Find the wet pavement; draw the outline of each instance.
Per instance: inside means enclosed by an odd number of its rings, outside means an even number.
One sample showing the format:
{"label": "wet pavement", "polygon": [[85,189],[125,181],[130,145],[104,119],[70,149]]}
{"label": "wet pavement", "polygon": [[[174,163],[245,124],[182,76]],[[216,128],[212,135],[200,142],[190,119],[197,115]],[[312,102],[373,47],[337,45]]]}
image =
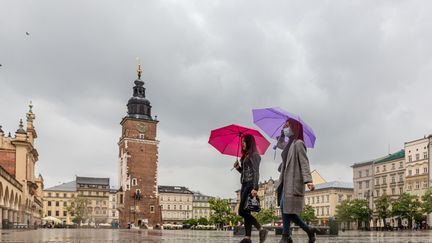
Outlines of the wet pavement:
{"label": "wet pavement", "polygon": [[[160,231],[146,230],[90,229],[39,229],[37,230],[0,230],[0,242],[129,242],[173,242],[177,243],[212,242],[231,243],[238,242],[243,238],[240,236],[233,236],[232,232],[222,231],[213,231],[169,230]],[[364,242],[407,243],[432,242],[432,231],[413,231],[391,232],[372,232],[348,231],[346,232],[340,232],[339,236],[318,236],[316,243],[329,243],[356,242],[360,243]],[[307,242],[307,236],[301,232],[294,232],[293,238],[294,242]],[[279,242],[280,237],[271,232],[266,242],[273,243]],[[252,242],[259,242],[257,232],[253,232]]]}

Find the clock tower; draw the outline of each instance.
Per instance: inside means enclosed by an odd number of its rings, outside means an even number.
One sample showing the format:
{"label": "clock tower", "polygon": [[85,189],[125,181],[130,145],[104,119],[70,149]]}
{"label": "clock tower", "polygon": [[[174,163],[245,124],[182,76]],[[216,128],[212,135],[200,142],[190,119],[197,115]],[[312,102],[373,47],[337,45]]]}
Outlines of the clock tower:
{"label": "clock tower", "polygon": [[158,153],[157,127],[158,121],[151,114],[151,106],[150,101],[146,99],[145,92],[144,83],[141,79],[142,70],[140,65],[138,65],[138,77],[134,82],[133,95],[129,100],[127,106],[128,111],[126,116],[121,120],[122,131],[119,143],[119,181],[120,187],[117,198],[119,213],[120,227],[127,227],[128,223],[133,223],[137,226],[145,226],[156,227],[162,224],[161,209],[159,203],[157,179]]}

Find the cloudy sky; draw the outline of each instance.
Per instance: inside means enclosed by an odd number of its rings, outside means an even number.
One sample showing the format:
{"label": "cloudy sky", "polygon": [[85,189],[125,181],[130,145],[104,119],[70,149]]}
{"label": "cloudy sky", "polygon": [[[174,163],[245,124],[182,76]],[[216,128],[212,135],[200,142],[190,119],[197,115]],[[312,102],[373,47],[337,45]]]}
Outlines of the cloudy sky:
{"label": "cloudy sky", "polygon": [[[158,137],[160,141],[159,184],[186,186],[210,195],[234,197],[234,191],[240,187],[239,174],[230,170],[234,159],[220,154],[207,143],[210,129],[234,123],[252,126],[251,108],[278,106],[302,116],[314,129],[317,136],[316,148],[309,150],[311,167],[318,170],[326,180],[352,181],[351,163],[379,157],[402,148],[405,142],[432,133],[431,91],[432,87],[432,3],[428,1],[192,1],[163,0],[153,1],[25,1],[5,0],[0,9],[0,124],[6,132],[17,130],[19,118],[25,118],[28,102],[33,100],[36,117],[35,125],[38,133],[37,146],[40,155],[36,170],[43,175],[46,187],[73,180],[75,175],[109,177],[113,186],[117,187],[118,142],[121,130],[119,123],[126,113],[126,103],[132,93],[133,82],[136,78],[136,57],[140,57],[144,69],[143,78],[154,113],[160,120]],[[272,151],[268,151],[261,164],[261,180],[278,177],[276,169],[280,161],[279,154],[274,161]]]}

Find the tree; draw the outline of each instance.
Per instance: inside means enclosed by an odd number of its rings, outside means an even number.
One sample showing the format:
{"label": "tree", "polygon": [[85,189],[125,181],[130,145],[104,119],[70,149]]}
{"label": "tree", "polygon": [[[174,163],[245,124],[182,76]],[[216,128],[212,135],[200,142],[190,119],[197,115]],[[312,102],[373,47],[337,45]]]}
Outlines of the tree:
{"label": "tree", "polygon": [[422,200],[422,201],[421,205],[423,213],[429,214],[432,213],[432,190],[430,187],[421,198]]}
{"label": "tree", "polygon": [[384,225],[385,225],[386,219],[390,217],[391,215],[391,208],[390,210],[392,199],[391,201],[391,197],[385,194],[381,195],[383,196],[378,197],[375,201],[376,208],[375,211],[379,218],[383,220]]}
{"label": "tree", "polygon": [[255,217],[260,224],[266,224],[278,219],[274,209],[272,208],[268,208],[270,209],[261,209],[260,212],[253,212],[254,217]]}
{"label": "tree", "polygon": [[206,218],[202,217],[198,219],[197,222],[199,225],[208,225],[209,224],[209,220]]}
{"label": "tree", "polygon": [[419,218],[420,215],[421,217],[421,210],[420,208],[421,204],[419,201],[417,196],[411,195],[407,193],[404,193],[393,203],[392,208],[392,216],[398,217],[400,222],[400,219],[408,219],[409,228],[412,228],[412,220],[415,218]]}
{"label": "tree", "polygon": [[230,200],[218,198],[212,198],[209,200],[210,208],[212,212],[210,219],[218,228],[221,228],[226,224],[230,222],[230,219],[232,219],[234,215],[230,206],[229,201]]}
{"label": "tree", "polygon": [[340,203],[340,204],[336,206],[336,217],[339,222],[344,222],[348,224],[353,221],[353,219],[351,211],[351,203],[349,200],[345,200]]}
{"label": "tree", "polygon": [[67,211],[72,215],[74,215],[74,217],[72,221],[77,224],[82,224],[82,222],[88,219],[88,211],[87,206],[89,203],[88,199],[85,198],[80,196],[77,196],[67,208]]}
{"label": "tree", "polygon": [[350,202],[350,211],[352,215],[352,218],[357,221],[359,228],[362,223],[365,223],[365,227],[368,227],[370,220],[372,216],[372,211],[369,207],[368,204],[369,204],[367,200],[363,199],[355,199]]}
{"label": "tree", "polygon": [[310,205],[305,205],[303,211],[301,213],[301,218],[309,224],[312,221],[316,220],[315,212],[314,208]]}
{"label": "tree", "polygon": [[196,219],[190,218],[192,219],[189,219],[183,222],[183,224],[185,224],[189,225],[194,226],[198,225],[198,220]]}

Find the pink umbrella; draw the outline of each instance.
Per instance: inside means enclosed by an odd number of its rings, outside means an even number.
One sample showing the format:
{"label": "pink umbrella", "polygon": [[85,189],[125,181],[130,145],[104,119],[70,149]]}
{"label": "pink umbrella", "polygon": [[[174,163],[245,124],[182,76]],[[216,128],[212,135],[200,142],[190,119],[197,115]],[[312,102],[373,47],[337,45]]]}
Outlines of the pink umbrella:
{"label": "pink umbrella", "polygon": [[241,137],[247,134],[254,136],[259,154],[263,155],[266,151],[270,144],[262,134],[258,131],[254,129],[234,124],[212,130],[209,140],[209,144],[210,144],[223,154],[235,156],[241,156]]}

